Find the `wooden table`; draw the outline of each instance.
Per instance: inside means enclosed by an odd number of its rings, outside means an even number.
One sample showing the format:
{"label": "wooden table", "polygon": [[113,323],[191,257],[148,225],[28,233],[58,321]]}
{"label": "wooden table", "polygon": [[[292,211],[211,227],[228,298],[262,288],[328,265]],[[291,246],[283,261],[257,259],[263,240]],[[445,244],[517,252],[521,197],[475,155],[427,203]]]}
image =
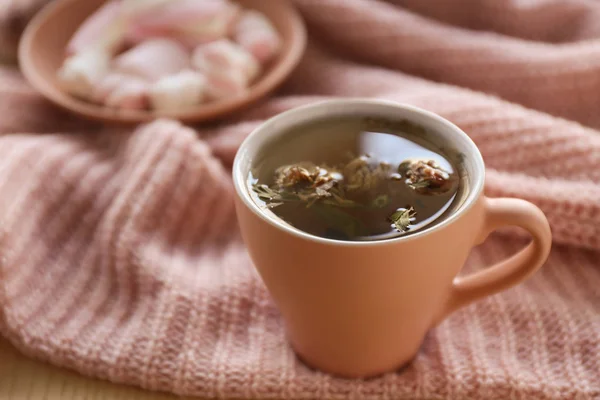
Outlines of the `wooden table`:
{"label": "wooden table", "polygon": [[20,354],[4,339],[0,337],[0,400],[126,400],[167,400],[182,399],[175,396],[149,392],[138,389],[83,377],[77,374],[39,362],[31,360]]}

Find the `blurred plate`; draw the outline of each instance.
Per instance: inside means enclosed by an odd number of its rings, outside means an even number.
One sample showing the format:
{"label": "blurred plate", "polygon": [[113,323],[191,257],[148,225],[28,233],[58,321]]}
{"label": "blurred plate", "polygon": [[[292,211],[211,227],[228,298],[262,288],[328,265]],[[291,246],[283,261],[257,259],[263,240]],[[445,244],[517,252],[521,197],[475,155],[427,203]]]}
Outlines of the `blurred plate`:
{"label": "blurred plate", "polygon": [[267,16],[281,35],[283,46],[276,59],[271,61],[260,77],[242,95],[200,105],[179,111],[118,110],[87,102],[72,96],[60,89],[56,75],[65,57],[65,48],[72,35],[85,19],[103,4],[106,0],[55,0],[38,13],[26,28],[19,47],[19,61],[22,72],[33,87],[52,102],[72,112],[88,118],[109,122],[132,123],[143,122],[162,117],[175,119],[186,122],[197,122],[221,117],[257,101],[281,84],[299,62],[306,46],[306,30],[303,22],[297,11],[288,0],[235,0],[244,8],[254,9],[263,13]]}

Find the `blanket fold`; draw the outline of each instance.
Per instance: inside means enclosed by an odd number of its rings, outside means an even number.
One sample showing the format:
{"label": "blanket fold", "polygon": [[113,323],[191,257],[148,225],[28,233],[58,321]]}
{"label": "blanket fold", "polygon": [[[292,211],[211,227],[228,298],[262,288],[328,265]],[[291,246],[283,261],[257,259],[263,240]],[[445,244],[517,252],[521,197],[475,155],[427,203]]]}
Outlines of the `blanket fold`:
{"label": "blanket fold", "polygon": [[[175,121],[160,120],[132,129],[112,127],[82,120],[55,108],[33,91],[14,67],[1,67],[0,72],[0,333],[27,355],[94,377],[182,395],[235,398],[494,399],[600,399],[600,115],[596,111],[600,98],[600,19],[600,3],[583,0],[468,0],[419,2],[415,0],[293,0],[307,21],[311,39],[301,64],[277,94],[221,123],[186,127]],[[465,130],[481,149],[487,166],[486,195],[525,198],[541,207],[551,223],[555,244],[547,264],[527,282],[461,310],[430,332],[416,360],[402,370],[369,380],[343,380],[309,369],[296,359],[286,340],[282,320],[253,268],[237,231],[229,170],[236,150],[247,134],[265,119],[290,108],[328,98],[348,96],[382,98],[416,105],[440,114]],[[463,273],[474,272],[514,253],[526,243],[527,237],[513,231],[491,236],[484,245],[475,248]],[[0,43],[14,44],[20,27],[5,21],[26,20],[43,1],[12,2],[0,9]]]}

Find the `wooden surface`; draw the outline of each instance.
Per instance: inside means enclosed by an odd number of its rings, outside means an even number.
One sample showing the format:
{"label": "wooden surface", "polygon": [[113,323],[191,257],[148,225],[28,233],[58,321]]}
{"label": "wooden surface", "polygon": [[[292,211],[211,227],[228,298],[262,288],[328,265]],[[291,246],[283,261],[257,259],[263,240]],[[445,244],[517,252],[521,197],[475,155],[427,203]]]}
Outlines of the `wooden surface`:
{"label": "wooden surface", "polygon": [[0,337],[0,400],[121,400],[168,400],[181,399],[180,397],[150,392],[102,381],[86,378],[74,373],[39,362],[31,360],[20,354],[4,339]]}

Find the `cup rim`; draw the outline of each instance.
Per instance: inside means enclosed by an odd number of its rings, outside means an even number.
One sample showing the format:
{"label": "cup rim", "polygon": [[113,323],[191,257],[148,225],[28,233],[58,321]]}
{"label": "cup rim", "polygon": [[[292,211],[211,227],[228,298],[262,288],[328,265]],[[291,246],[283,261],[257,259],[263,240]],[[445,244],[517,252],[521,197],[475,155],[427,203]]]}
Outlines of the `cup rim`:
{"label": "cup rim", "polygon": [[[387,100],[373,99],[347,98],[343,99],[324,100],[293,108],[272,117],[253,130],[245,139],[240,146],[235,156],[232,171],[232,176],[236,194],[250,211],[272,226],[298,238],[322,244],[346,247],[371,247],[412,241],[433,233],[451,224],[467,213],[479,198],[483,190],[485,178],[485,166],[482,155],[473,140],[460,128],[446,119],[432,112],[407,104]],[[425,118],[433,120],[442,125],[453,135],[458,135],[469,148],[469,155],[475,166],[476,173],[471,176],[471,188],[467,197],[461,207],[440,223],[411,234],[394,238],[368,241],[347,241],[321,237],[303,231],[279,220],[274,216],[267,215],[252,199],[246,184],[247,175],[242,172],[242,162],[249,146],[255,142],[261,147],[265,140],[271,138],[273,131],[277,131],[282,122],[298,114],[306,113],[312,109],[335,106],[351,106],[375,106],[390,107],[420,115]]]}

